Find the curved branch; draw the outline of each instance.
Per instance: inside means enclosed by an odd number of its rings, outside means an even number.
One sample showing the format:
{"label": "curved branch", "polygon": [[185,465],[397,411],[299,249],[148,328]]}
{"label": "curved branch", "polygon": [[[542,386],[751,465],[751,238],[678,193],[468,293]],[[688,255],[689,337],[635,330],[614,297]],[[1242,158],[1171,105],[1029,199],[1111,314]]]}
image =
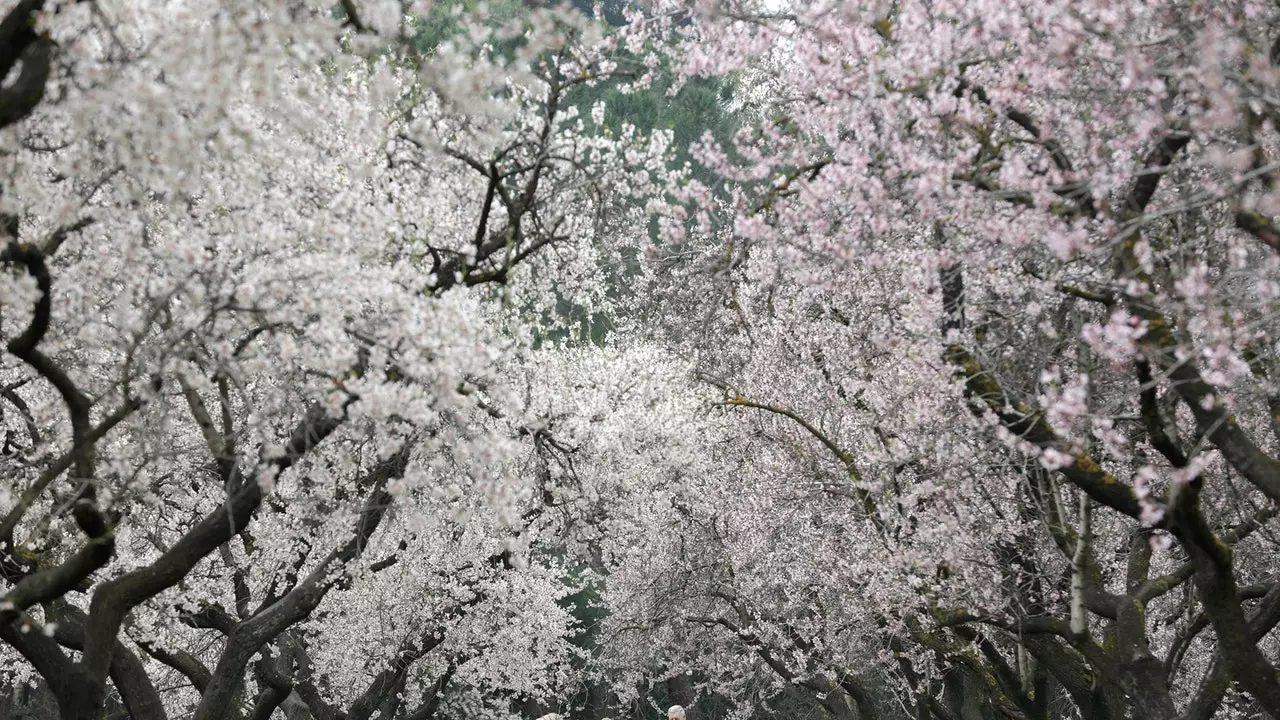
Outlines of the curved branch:
{"label": "curved branch", "polygon": [[22,67],[17,79],[7,86],[0,86],[0,128],[14,124],[30,115],[43,99],[53,60],[54,44],[50,38],[34,33],[34,15],[43,9],[44,0],[21,0],[0,22],[0,80],[8,77],[14,66],[21,60]]}
{"label": "curved branch", "polygon": [[301,582],[276,603],[238,625],[227,641],[226,648],[213,672],[213,677],[195,713],[195,720],[210,720],[228,717],[234,705],[232,699],[242,687],[244,670],[251,659],[265,644],[296,623],[306,618],[321,602],[337,581],[340,568],[362,554],[368,540],[376,530],[393,500],[384,487],[389,480],[402,476],[407,466],[411,446],[407,444],[397,455],[375,465],[358,485],[373,484],[374,488],[363,504],[353,536],[341,547],[333,551]]}
{"label": "curved branch", "polygon": [[[91,600],[89,629],[82,661],[96,684],[94,690],[100,703],[114,641],[125,616],[134,607],[177,583],[205,557],[245,528],[263,500],[262,485],[254,479],[240,486],[222,506],[207,515],[153,563],[132,571],[99,586]],[[293,431],[282,453],[264,463],[264,469],[278,473],[285,471],[336,430],[346,420],[346,409],[354,400],[353,396],[347,400],[340,415],[331,417],[322,406],[313,405]]]}
{"label": "curved branch", "polygon": [[187,678],[198,693],[203,693],[209,682],[211,674],[207,667],[197,658],[184,650],[170,651],[152,642],[135,640],[135,644],[150,657],[175,670]]}
{"label": "curved branch", "polygon": [[[0,521],[0,538],[11,543],[12,533],[26,512],[50,484],[72,465],[83,449],[77,445],[53,462],[21,496],[16,504]],[[86,434],[82,441],[85,445],[95,443],[142,406],[142,400],[132,400],[125,403]]]}
{"label": "curved branch", "polygon": [[[166,720],[167,716],[158,691],[135,654],[118,640],[114,645],[110,668],[110,676],[121,696],[130,716],[136,720]],[[47,605],[50,618],[56,621],[54,636],[58,643],[70,649],[83,650],[87,617],[83,611],[62,600]]]}
{"label": "curved branch", "polygon": [[[43,253],[30,243],[10,242],[0,254],[0,261],[21,264],[36,281],[40,296],[36,301],[31,322],[22,334],[7,343],[8,351],[25,362],[55,387],[69,410],[75,451],[74,464],[77,480],[91,480],[93,476],[93,443],[88,441],[91,402],[78,388],[67,373],[37,347],[49,329],[51,314],[51,280]],[[92,499],[94,491],[91,483],[86,486],[83,496]]]}
{"label": "curved branch", "polygon": [[1248,620],[1245,616],[1234,576],[1232,549],[1216,536],[1205,520],[1199,506],[1200,485],[1190,482],[1182,488],[1176,502],[1171,503],[1170,511],[1173,516],[1171,528],[1188,551],[1196,568],[1196,590],[1214,629],[1218,642],[1218,651],[1227,665],[1232,677],[1271,715],[1280,717],[1280,682],[1270,661],[1258,647]]}

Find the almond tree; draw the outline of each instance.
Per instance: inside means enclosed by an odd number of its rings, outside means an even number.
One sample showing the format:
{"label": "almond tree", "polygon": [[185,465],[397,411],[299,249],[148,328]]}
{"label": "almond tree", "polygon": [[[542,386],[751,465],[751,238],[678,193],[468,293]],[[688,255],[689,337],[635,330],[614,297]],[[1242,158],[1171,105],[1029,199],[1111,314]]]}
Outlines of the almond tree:
{"label": "almond tree", "polygon": [[3,330],[8,352],[3,368],[4,455],[0,627],[16,675],[41,675],[67,720],[95,718],[122,705],[131,717],[262,718],[305,711],[318,718],[430,717],[452,701],[470,717],[504,713],[513,697],[553,697],[564,690],[573,621],[555,603],[565,591],[553,566],[530,564],[527,549],[542,513],[537,418],[523,411],[519,358],[560,296],[586,306],[606,302],[598,272],[643,226],[611,210],[620,194],[644,194],[628,173],[663,167],[664,138],[588,138],[563,98],[572,87],[616,70],[590,21],[543,11],[496,31],[477,18],[466,32],[423,55],[412,42],[420,8],[393,2],[296,3],[63,3],[23,0],[0,5],[0,211],[4,220]]}
{"label": "almond tree", "polygon": [[[706,504],[687,519],[683,538],[708,556],[680,573],[679,609],[659,618],[679,638],[688,624],[704,626],[765,674],[871,716],[868,689],[847,681],[890,670],[917,717],[1052,717],[1063,711],[1079,717],[1205,717],[1280,712],[1274,629],[1280,618],[1280,589],[1272,577],[1278,465],[1274,374],[1277,249],[1274,6],[1242,0],[1215,4],[1051,2],[1028,7],[976,2],[816,3],[783,7],[748,2],[660,3],[629,27],[635,37],[668,40],[690,76],[753,69],[779,76],[771,117],[727,148],[706,141],[697,156],[730,185],[730,199],[693,180],[676,189],[664,240],[650,251],[659,295],[669,304],[666,341],[696,354],[700,375],[742,423],[740,457],[698,492]],[[681,647],[689,659],[707,634]]]}

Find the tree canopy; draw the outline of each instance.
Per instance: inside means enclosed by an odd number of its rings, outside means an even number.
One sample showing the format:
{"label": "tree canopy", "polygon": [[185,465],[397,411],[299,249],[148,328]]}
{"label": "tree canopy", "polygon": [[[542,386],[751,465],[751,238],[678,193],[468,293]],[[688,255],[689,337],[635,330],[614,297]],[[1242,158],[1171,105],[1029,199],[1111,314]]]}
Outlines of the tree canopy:
{"label": "tree canopy", "polygon": [[1001,3],[954,0],[802,3],[714,0],[548,4],[493,0],[221,2],[0,0],[0,469],[0,717],[76,720],[318,720],[838,718],[844,720],[1196,720],[1280,717],[1280,524],[1280,94],[1280,9],[1261,0]]}

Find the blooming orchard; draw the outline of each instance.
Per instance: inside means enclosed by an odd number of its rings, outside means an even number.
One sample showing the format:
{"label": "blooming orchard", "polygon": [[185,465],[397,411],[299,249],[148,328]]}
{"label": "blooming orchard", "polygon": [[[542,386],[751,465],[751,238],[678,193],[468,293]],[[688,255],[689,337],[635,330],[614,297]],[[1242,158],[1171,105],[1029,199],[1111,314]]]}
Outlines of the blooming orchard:
{"label": "blooming orchard", "polygon": [[[1280,482],[1280,230],[1278,9],[1255,0],[1099,3],[659,1],[590,15],[508,3],[7,1],[0,5],[0,259],[2,424],[0,661],[12,687],[43,687],[63,718],[376,718],[655,717],[821,717],[955,719],[1280,717],[1280,588],[1273,570]],[[617,123],[599,89],[638,95],[708,76],[738,83],[720,110],[742,129],[673,148],[674,133]]]}

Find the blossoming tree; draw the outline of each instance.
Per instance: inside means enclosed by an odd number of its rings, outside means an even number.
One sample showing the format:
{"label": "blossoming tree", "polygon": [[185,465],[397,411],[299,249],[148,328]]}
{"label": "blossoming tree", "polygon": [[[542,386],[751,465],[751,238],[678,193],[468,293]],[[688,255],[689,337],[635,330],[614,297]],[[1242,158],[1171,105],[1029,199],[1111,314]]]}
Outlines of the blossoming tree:
{"label": "blossoming tree", "polygon": [[731,191],[688,181],[664,221],[665,240],[650,251],[659,295],[668,304],[665,339],[695,356],[700,375],[741,422],[742,440],[695,494],[680,540],[662,538],[668,560],[649,567],[681,570],[678,592],[661,593],[642,564],[631,588],[649,587],[654,603],[619,627],[644,628],[688,665],[713,648],[704,677],[731,663],[740,698],[745,679],[808,688],[831,711],[876,714],[873,673],[891,671],[906,705],[917,717],[1201,717],[1280,713],[1275,641],[1280,593],[1272,575],[1277,457],[1275,372],[1277,233],[1274,6],[1243,0],[1221,4],[1052,2],[1029,7],[974,2],[820,3],[657,3],[652,15],[634,18],[630,33],[674,44],[679,67],[691,76],[748,70],[778,76],[769,117],[725,147],[708,140],[697,153]]}
{"label": "blossoming tree", "polygon": [[556,446],[521,399],[521,357],[562,297],[591,308],[607,301],[599,272],[623,245],[646,187],[631,184],[630,172],[661,169],[663,137],[588,137],[564,97],[574,86],[617,70],[589,19],[540,10],[503,27],[462,17],[462,31],[424,54],[414,44],[417,19],[430,9],[392,2],[296,3],[64,3],[24,0],[0,5],[0,215],[4,220],[4,380],[3,600],[0,627],[15,677],[42,676],[65,718],[88,719],[120,706],[132,717],[262,718],[304,710],[316,718],[429,717],[445,706],[474,717],[564,693],[574,622],[556,602],[567,592],[554,563],[529,561],[544,506],[539,471]]}

